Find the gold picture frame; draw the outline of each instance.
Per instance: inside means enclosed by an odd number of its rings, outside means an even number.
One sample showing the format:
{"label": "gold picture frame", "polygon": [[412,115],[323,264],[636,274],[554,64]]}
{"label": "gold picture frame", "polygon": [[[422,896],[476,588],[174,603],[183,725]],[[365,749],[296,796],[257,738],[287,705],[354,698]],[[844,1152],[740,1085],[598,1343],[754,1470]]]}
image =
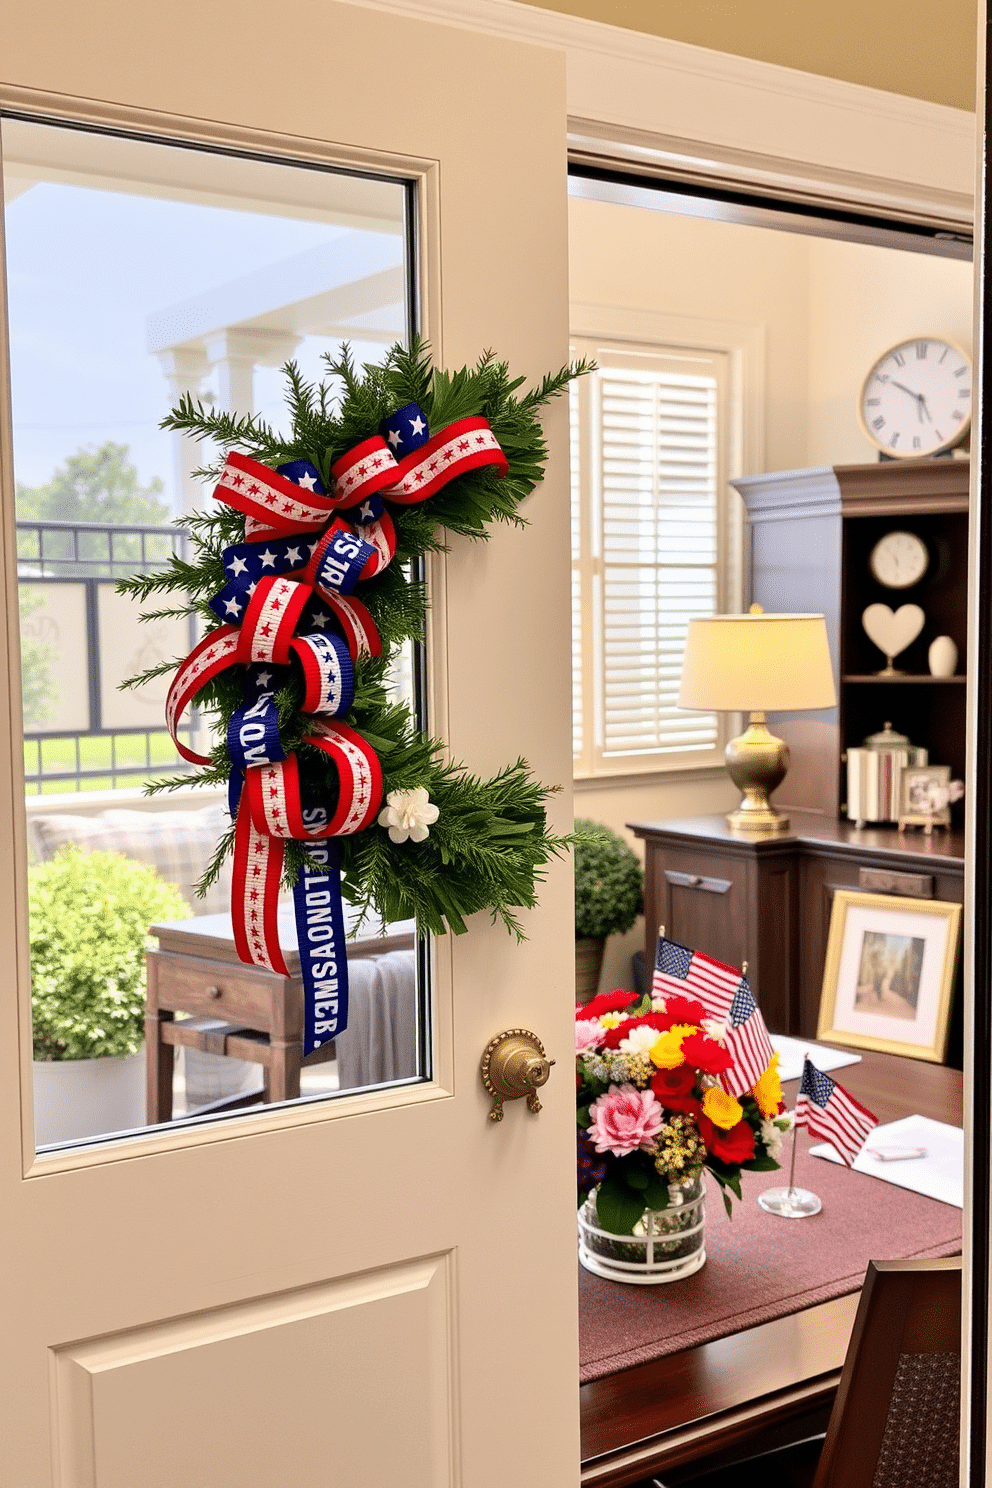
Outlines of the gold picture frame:
{"label": "gold picture frame", "polygon": [[942,1063],[946,1053],[953,987],[959,947],[962,907],[957,903],[837,890],[833,900],[816,1039]]}

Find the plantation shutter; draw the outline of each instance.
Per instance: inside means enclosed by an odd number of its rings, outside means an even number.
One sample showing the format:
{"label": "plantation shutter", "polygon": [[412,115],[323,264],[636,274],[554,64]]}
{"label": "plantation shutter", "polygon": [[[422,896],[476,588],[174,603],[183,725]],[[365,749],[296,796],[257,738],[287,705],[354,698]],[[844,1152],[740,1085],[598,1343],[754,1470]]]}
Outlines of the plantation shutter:
{"label": "plantation shutter", "polygon": [[716,715],[682,711],[676,705],[689,618],[716,613],[721,607],[725,472],[723,441],[726,356],[719,352],[658,349],[652,352],[590,343],[576,349],[596,359],[599,370],[581,381],[572,399],[573,597],[576,774],[609,774],[707,763],[719,757],[719,723]]}

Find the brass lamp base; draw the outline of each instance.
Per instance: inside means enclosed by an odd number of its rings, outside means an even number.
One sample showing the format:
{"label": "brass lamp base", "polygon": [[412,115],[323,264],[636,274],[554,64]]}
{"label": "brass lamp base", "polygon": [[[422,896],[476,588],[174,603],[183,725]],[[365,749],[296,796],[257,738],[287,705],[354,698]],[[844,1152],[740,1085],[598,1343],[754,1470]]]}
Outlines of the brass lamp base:
{"label": "brass lamp base", "polygon": [[727,816],[727,821],[733,829],[757,832],[772,832],[784,830],[790,825],[788,816],[776,810],[769,802],[768,795],[785,779],[791,757],[788,746],[769,732],[763,711],[750,713],[749,725],[744,733],[728,743],[725,754],[729,776],[742,792],[742,799],[738,808]]}

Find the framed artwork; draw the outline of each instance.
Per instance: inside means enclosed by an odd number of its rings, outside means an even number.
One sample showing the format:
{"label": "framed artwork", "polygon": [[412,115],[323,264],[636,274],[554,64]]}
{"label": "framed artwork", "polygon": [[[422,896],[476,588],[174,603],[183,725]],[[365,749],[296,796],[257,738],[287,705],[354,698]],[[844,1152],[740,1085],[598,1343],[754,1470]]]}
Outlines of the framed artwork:
{"label": "framed artwork", "polygon": [[959,944],[962,907],[955,903],[839,890],[834,894],[817,1031],[817,1039],[941,1062],[946,1052],[951,998]]}
{"label": "framed artwork", "polygon": [[950,766],[910,766],[902,769],[900,779],[899,819],[915,823],[931,823],[935,825],[948,825],[951,819],[949,807],[950,794]]}

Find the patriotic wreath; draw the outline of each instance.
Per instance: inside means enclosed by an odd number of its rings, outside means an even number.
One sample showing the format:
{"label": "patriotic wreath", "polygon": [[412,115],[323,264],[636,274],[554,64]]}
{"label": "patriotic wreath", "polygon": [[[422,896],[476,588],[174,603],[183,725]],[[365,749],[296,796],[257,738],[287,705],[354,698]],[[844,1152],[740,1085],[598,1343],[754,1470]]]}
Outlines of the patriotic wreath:
{"label": "patriotic wreath", "polygon": [[[522,758],[485,781],[446,759],[441,742],[418,729],[409,708],[388,693],[389,666],[404,643],[425,638],[426,595],[418,560],[445,547],[445,534],[484,539],[493,521],[525,525],[518,507],[543,477],[547,450],[538,414],[587,364],[569,364],[518,398],[520,384],[491,353],[453,374],[434,368],[425,342],[392,347],[381,364],[356,367],[346,347],[319,383],[307,383],[294,363],[285,366],[291,432],[282,436],[257,416],[217,412],[186,395],[162,426],[217,443],[227,454],[222,466],[197,472],[215,481],[216,510],[182,520],[192,551],[159,571],[123,580],[118,588],[144,603],[159,594],[180,592],[184,604],[146,612],[145,619],[194,615],[206,632],[171,680],[165,713],[173,741],[199,783],[228,786],[232,823],[200,887],[213,883],[226,855],[233,852],[232,921],[240,959],[287,975],[276,922],[280,886],[292,887],[305,993],[305,1054],[342,1031],[348,1013],[342,899],[386,921],[414,917],[419,933],[462,933],[467,916],[484,909],[522,938],[516,909],[533,907],[545,864],[569,843],[546,829],[546,803],[555,789],[535,782]],[[181,732],[184,713],[191,704],[209,710],[217,731],[209,753],[201,754]],[[153,784],[152,791],[188,786],[188,773]],[[172,669],[169,663],[129,680],[136,687]]]}

